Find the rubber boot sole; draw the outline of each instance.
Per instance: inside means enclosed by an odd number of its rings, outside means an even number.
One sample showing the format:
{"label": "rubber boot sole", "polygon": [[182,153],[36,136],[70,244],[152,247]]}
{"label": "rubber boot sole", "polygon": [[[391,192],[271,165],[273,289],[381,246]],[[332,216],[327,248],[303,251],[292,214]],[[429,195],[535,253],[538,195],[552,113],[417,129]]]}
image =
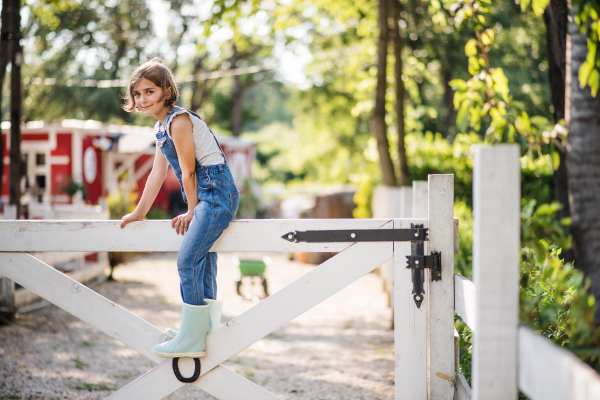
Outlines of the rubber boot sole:
{"label": "rubber boot sole", "polygon": [[186,353],[173,353],[175,354],[168,353],[164,353],[156,351],[152,348],[152,353],[159,356],[167,358],[174,358],[183,357],[198,358],[206,356],[206,352]]}

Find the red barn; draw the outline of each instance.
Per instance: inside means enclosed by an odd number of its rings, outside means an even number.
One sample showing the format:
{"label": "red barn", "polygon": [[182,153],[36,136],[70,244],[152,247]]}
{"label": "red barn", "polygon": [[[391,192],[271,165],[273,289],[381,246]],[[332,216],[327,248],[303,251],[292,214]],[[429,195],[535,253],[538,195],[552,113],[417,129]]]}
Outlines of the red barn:
{"label": "red barn", "polygon": [[[153,127],[107,125],[96,121],[64,120],[59,123],[29,122],[23,125],[21,148],[25,174],[22,180],[22,200],[25,216],[31,218],[47,218],[47,209],[62,210],[60,218],[68,218],[69,204],[78,209],[75,218],[79,218],[86,205],[103,205],[107,195],[119,187],[118,177],[126,177],[125,187],[136,191],[140,196],[152,166],[155,149]],[[253,143],[236,138],[217,136],[223,148],[236,181],[241,184],[251,177],[251,168],[255,155],[255,147]],[[167,210],[172,210],[180,192],[179,183],[170,168],[169,174],[154,204]],[[8,203],[8,196],[10,133],[10,122],[2,122],[2,138],[4,146],[4,161],[5,166],[0,201],[0,206]],[[56,216],[54,211],[49,217]]]}

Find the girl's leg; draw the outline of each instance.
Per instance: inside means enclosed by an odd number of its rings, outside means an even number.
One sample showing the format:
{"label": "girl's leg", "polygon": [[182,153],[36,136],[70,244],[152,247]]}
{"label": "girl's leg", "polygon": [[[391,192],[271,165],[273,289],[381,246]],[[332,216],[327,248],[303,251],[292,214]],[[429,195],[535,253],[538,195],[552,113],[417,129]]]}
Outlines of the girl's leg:
{"label": "girl's leg", "polygon": [[[177,262],[180,277],[182,298],[184,303],[192,305],[203,305],[206,291],[205,282],[210,283],[208,290],[207,297],[216,296],[216,254],[210,257],[208,252],[232,219],[230,213],[221,206],[201,200],[195,208],[193,219],[184,237]],[[209,276],[205,278],[207,267]]]}
{"label": "girl's leg", "polygon": [[205,265],[203,285],[204,287],[204,298],[208,299],[217,300],[217,285],[216,281],[217,271],[217,261],[218,257],[216,252],[209,252],[206,261]]}

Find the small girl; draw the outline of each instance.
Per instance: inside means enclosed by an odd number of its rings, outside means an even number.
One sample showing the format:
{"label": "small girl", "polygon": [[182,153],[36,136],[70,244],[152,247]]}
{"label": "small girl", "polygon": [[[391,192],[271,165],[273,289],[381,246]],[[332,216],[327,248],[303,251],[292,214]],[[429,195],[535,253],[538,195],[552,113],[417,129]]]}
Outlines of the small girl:
{"label": "small girl", "polygon": [[179,96],[172,72],[158,59],[152,59],[136,69],[131,76],[124,110],[131,113],[134,109],[156,117],[158,121],[155,127],[157,150],[152,169],[136,209],[122,218],[121,229],[130,222],[142,220],[150,208],[165,178],[170,164],[178,179],[189,211],[174,218],[171,223],[177,234],[184,235],[177,261],[183,304],[180,332],[169,329],[165,332],[172,340],[153,346],[152,353],[164,357],[201,357],[206,355],[206,335],[219,327],[221,316],[222,302],[216,301],[217,254],[209,251],[236,214],[239,203],[239,193],[222,150],[214,135],[205,122],[194,112],[175,106]]}

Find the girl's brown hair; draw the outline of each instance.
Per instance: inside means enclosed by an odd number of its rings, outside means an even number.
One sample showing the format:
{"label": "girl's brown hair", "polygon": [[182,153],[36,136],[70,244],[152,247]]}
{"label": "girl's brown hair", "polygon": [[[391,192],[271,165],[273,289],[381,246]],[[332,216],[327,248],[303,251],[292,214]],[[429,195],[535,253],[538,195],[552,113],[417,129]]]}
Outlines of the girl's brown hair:
{"label": "girl's brown hair", "polygon": [[[128,94],[125,98],[125,103],[122,107],[126,112],[130,112],[135,109],[139,111],[136,106],[133,91],[142,78],[148,79],[157,86],[164,90],[160,101],[164,100],[164,106],[171,106],[177,102],[179,94],[173,75],[169,68],[163,64],[162,60],[158,58],[153,58],[138,67],[131,75],[128,90]],[[170,87],[170,93],[167,92]]]}

